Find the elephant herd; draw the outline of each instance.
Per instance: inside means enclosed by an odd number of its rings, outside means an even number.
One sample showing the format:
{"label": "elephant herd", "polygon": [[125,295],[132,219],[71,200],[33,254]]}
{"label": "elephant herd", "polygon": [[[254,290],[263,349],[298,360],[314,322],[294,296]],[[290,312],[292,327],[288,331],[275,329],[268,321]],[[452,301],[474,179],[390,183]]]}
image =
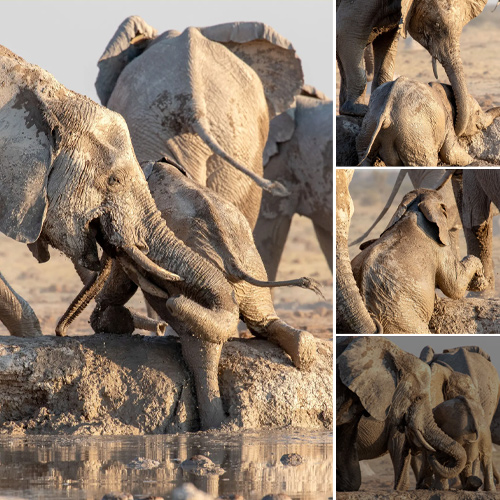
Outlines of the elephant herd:
{"label": "elephant herd", "polygon": [[495,491],[499,477],[492,460],[492,434],[491,430],[500,397],[500,379],[489,355],[477,346],[451,348],[437,354],[429,345],[423,349],[419,358],[403,349],[386,337],[337,337],[336,395],[337,417],[337,491],[357,491],[361,485],[360,461],[376,458],[389,453],[394,469],[394,490],[407,490],[410,483],[410,465],[415,476],[417,489],[448,489],[458,480],[461,488],[476,491],[483,485],[485,491]]}
{"label": "elephant herd", "polygon": [[[307,369],[315,359],[315,343],[310,333],[293,328],[276,316],[269,288],[279,286],[301,286],[322,295],[317,283],[311,277],[276,282],[276,272],[294,213],[310,217],[328,263],[333,269],[333,161],[332,154],[333,102],[303,82],[302,64],[291,43],[270,27],[258,22],[243,22],[159,33],[138,16],[131,16],[120,25],[99,59],[96,87],[102,106],[64,87],[52,75],[0,45],[0,232],[27,245],[39,263],[50,259],[49,247],[59,250],[71,260],[85,285],[59,322],[56,333],[64,336],[74,318],[95,298],[97,303],[90,320],[95,332],[128,333],[146,324],[152,331],[163,331],[166,321],[179,335],[184,358],[194,377],[202,429],[220,426],[225,417],[217,379],[218,363],[223,343],[236,332],[241,318],[252,333],[280,345],[299,369]],[[40,323],[28,303],[0,276],[0,318],[12,335],[34,337],[41,335]],[[133,314],[124,306],[139,287],[158,319]]]}
{"label": "elephant herd", "polygon": [[[354,134],[356,163],[342,163],[342,165],[383,166],[436,166],[440,163],[456,166],[469,165],[475,161],[467,149],[471,138],[488,128],[500,114],[500,106],[483,111],[477,101],[469,94],[460,52],[460,36],[465,25],[480,14],[487,4],[487,0],[457,0],[451,3],[447,0],[337,0],[336,33],[338,67],[341,79],[337,125],[338,131],[349,126],[345,116],[356,117],[359,128]],[[436,60],[444,67],[451,85],[435,82],[423,83],[401,75],[394,81],[396,53],[400,36],[405,38],[409,34],[432,55],[434,74],[437,80]],[[373,71],[369,104],[365,98],[368,78],[365,67]]]}

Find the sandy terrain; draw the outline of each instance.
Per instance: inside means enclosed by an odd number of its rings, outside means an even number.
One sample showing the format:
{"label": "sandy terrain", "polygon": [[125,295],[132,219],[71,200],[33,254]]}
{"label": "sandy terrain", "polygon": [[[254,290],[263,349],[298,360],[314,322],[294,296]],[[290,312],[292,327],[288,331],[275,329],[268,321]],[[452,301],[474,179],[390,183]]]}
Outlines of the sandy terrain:
{"label": "sandy terrain", "polygon": [[[500,63],[498,59],[498,47],[500,40],[500,7],[492,13],[493,5],[487,5],[482,14],[472,21],[464,28],[461,38],[461,53],[469,91],[480,103],[484,108],[500,105]],[[430,55],[421,45],[410,39],[404,40],[400,38],[395,68],[395,78],[402,75],[424,82],[429,82],[435,80],[433,75]],[[438,62],[438,74],[441,82],[449,83],[444,70]],[[340,76],[337,68],[336,75],[336,81],[337,113],[338,111],[338,96],[340,88]]]}
{"label": "sandy terrain", "polygon": [[[321,282],[326,300],[322,300],[311,291],[290,288],[275,290],[275,304],[278,315],[295,327],[305,329],[322,338],[331,338],[333,334],[332,306],[333,284],[331,273],[318,245],[310,220],[303,217],[295,217],[278,274],[278,280],[307,275],[313,277]],[[0,247],[1,271],[15,290],[29,302],[38,316],[44,335],[53,335],[57,321],[81,287],[81,283],[69,259],[52,248],[50,261],[40,266],[26,246],[0,234]],[[92,333],[88,320],[94,304],[93,302],[69,328],[69,335],[88,335]],[[136,310],[145,313],[144,300],[141,293],[136,293],[129,305]],[[0,322],[0,335],[8,334],[6,329]]]}

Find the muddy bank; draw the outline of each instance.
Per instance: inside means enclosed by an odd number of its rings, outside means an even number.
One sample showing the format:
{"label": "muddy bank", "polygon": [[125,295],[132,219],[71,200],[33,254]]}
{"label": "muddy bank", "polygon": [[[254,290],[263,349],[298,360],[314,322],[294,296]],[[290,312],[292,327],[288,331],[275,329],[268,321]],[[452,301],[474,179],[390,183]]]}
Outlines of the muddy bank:
{"label": "muddy bank", "polygon": [[[69,338],[47,337],[32,339],[0,337],[0,434],[22,435],[26,434],[127,435],[172,433],[198,430],[198,420],[193,382],[182,360],[180,345],[176,339],[137,336],[96,335]],[[332,428],[333,410],[333,363],[332,342],[317,340],[317,361],[310,372],[299,372],[281,349],[265,341],[254,339],[241,339],[228,342],[223,349],[219,370],[219,379],[224,407],[229,416],[227,429],[270,428],[284,426],[317,429]]]}
{"label": "muddy bank", "polygon": [[409,491],[405,492],[399,491],[375,491],[365,492],[361,491],[357,492],[340,493],[336,493],[336,500],[426,500],[475,500],[500,499],[500,493],[486,492],[449,491],[432,491],[421,490],[417,491]]}
{"label": "muddy bank", "polygon": [[500,333],[500,299],[496,298],[480,299],[482,298],[466,298],[459,300],[454,300],[443,298],[436,298],[434,311],[429,324],[429,327],[433,333],[450,334],[489,334]]}

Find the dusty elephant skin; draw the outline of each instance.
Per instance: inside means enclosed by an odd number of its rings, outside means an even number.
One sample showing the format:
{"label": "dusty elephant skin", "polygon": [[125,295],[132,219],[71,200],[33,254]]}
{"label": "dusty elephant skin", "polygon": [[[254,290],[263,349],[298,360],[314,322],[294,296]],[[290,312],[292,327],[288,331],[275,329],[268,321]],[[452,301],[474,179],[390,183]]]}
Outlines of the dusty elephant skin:
{"label": "dusty elephant skin", "polygon": [[[264,172],[266,179],[280,181],[292,195],[284,199],[273,196],[269,193],[263,193],[259,217],[254,232],[254,238],[270,279],[276,278],[280,260],[294,214],[307,217],[312,221],[318,241],[330,268],[333,272],[333,106],[332,100],[311,97],[307,95],[296,96],[295,106],[271,121],[269,135],[264,152]],[[306,90],[316,91],[309,86]]]}
{"label": "dusty elephant skin", "polygon": [[338,0],[337,5],[337,46],[337,60],[341,77],[340,104],[340,113],[357,116],[365,116],[367,109],[364,100],[366,81],[363,59],[365,47],[372,42],[374,51],[375,69],[372,86],[372,92],[384,83],[393,80],[395,56],[400,32],[405,38],[408,34],[428,50],[432,57],[442,64],[450,81],[457,105],[456,134],[460,137],[466,129],[470,114],[467,87],[460,52],[460,36],[465,25],[481,13],[488,0],[457,0],[451,10],[447,0],[422,0],[418,2],[407,0],[394,1],[386,0]]}
{"label": "dusty elephant skin", "polygon": [[465,466],[466,456],[464,449],[437,426],[432,413],[431,398],[431,369],[425,362],[403,350],[386,338],[377,336],[364,337],[337,337],[336,383],[337,427],[337,491],[355,491],[361,488],[361,473],[359,461],[376,458],[385,454],[389,451],[394,469],[394,489],[404,491],[409,488],[409,468],[411,455],[426,449],[433,449],[435,453],[448,457],[444,465],[438,460],[432,461],[432,466],[438,474],[448,478],[456,476]]}
{"label": "dusty elephant skin", "polygon": [[286,110],[300,91],[303,81],[301,63],[291,43],[265,24],[254,22],[229,23],[202,28],[188,27],[181,33],[172,29],[157,36],[156,30],[137,15],[124,20],[110,41],[98,63],[99,73],[96,82],[96,90],[103,104],[121,114],[127,122],[138,161],[158,160],[164,156],[170,156],[183,165],[196,181],[211,188],[240,209],[254,228],[260,207],[261,187],[282,196],[286,194],[278,184],[263,180],[262,155],[268,134],[270,118]]}
{"label": "dusty elephant skin", "polygon": [[[373,92],[357,141],[357,148],[360,165],[371,166],[377,154],[387,166],[437,166],[439,160],[450,165],[468,165],[474,160],[460,144],[453,128],[454,118],[456,114],[454,96],[450,86],[434,82],[426,84],[402,76],[393,82],[388,82]],[[483,112],[479,104],[472,96],[467,95],[469,111],[468,122],[463,132],[464,136],[472,136],[491,125],[494,119],[500,115],[500,108],[493,108]]]}
{"label": "dusty elephant skin", "polygon": [[[28,434],[72,434],[91,435],[172,433],[197,430],[199,423],[193,382],[182,360],[180,343],[175,339],[134,336],[103,335],[74,338],[46,337],[38,339],[1,338],[0,343],[0,433],[17,435]],[[312,372],[299,372],[279,348],[260,340],[235,340],[226,344],[222,352],[219,375],[223,404],[229,415],[228,429],[289,426],[320,429],[331,428],[333,416],[332,399],[332,343],[317,340],[318,360]]]}
{"label": "dusty elephant skin", "polygon": [[377,240],[371,241],[362,246],[362,251],[352,261],[353,274],[369,311],[381,323],[385,333],[429,333],[428,324],[434,308],[435,287],[439,288],[449,297],[456,299],[462,298],[468,289],[480,291],[486,287],[481,261],[475,256],[467,256],[460,262],[456,257],[454,251],[450,246],[451,241],[447,221],[446,209],[438,190],[418,189],[405,195],[388,227]]}

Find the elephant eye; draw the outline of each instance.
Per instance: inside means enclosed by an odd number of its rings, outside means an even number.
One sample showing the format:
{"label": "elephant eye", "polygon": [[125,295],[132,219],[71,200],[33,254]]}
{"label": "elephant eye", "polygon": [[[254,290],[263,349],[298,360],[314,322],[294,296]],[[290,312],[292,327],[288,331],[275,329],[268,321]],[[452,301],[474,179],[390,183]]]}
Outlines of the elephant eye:
{"label": "elephant eye", "polygon": [[120,182],[118,178],[113,174],[108,178],[108,184],[109,186],[113,186],[119,184],[120,184]]}

